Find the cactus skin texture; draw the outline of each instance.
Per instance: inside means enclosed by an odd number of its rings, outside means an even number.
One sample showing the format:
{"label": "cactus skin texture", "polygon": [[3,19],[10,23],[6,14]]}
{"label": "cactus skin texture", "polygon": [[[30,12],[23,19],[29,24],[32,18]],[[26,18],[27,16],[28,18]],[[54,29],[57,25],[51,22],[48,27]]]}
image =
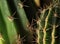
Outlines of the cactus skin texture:
{"label": "cactus skin texture", "polygon": [[56,33],[60,33],[56,31],[59,31],[59,28],[58,28],[60,24],[59,21],[60,23],[60,9],[59,0],[57,0],[55,1],[57,2],[53,1],[55,3],[51,4],[50,5],[50,6],[45,9],[45,8],[41,11],[40,18],[37,22],[37,23],[39,26],[39,33],[37,33],[39,38],[38,41],[40,42],[37,44],[60,44],[59,39],[59,35]]}
{"label": "cactus skin texture", "polygon": [[[19,18],[17,18],[20,21],[21,24],[20,24],[19,30],[20,30],[20,32],[18,32],[18,26],[17,25],[18,25],[18,23],[17,24],[14,22],[14,20],[17,20],[13,17],[13,15],[12,16],[10,10],[9,6],[8,7],[7,0],[0,0],[0,33],[2,34],[0,35],[0,44],[22,44],[22,42],[21,41],[24,41],[24,40],[22,40],[20,41],[20,34],[17,33],[21,33],[21,38],[26,38],[24,36],[27,36],[27,41],[29,41],[29,39],[32,40],[30,39],[31,38],[31,33],[29,31],[27,27],[28,21],[24,11],[24,12],[23,5],[19,5],[20,2],[20,0],[15,0],[13,1],[17,9],[17,13],[18,13]],[[30,42],[26,43],[27,44]],[[22,7],[19,7],[22,6]],[[21,28],[21,27],[23,27]],[[30,38],[28,39],[28,38]],[[21,32],[22,32],[22,33]],[[20,42],[21,42],[21,43]]]}
{"label": "cactus skin texture", "polygon": [[[0,0],[1,4],[1,6],[0,10],[1,8],[0,13],[1,11],[0,18],[0,31],[1,35],[5,42],[5,44],[14,44],[16,37],[14,36],[17,36],[16,28],[15,27],[13,21],[9,21],[12,20],[9,18],[10,14],[7,4],[6,0]],[[4,6],[3,7],[3,5],[4,5]],[[11,20],[9,20],[9,19],[10,19]],[[6,43],[6,41],[7,41],[7,42]],[[0,44],[1,44],[1,43],[0,42]]]}
{"label": "cactus skin texture", "polygon": [[[22,0],[0,0],[0,44],[60,44],[60,32],[59,34],[60,30],[59,31],[60,27],[60,2],[59,4],[60,1],[58,0],[53,0],[51,4],[49,4],[51,5],[45,8],[43,7],[42,11],[41,9],[40,12],[40,13],[38,17],[39,17],[38,20],[36,20],[34,18],[33,25],[35,26],[31,26],[28,17],[27,19],[28,14],[27,16],[25,12],[27,11],[24,10],[24,6],[27,6],[25,5],[20,1]],[[36,3],[40,1],[41,0],[36,1],[38,0],[35,1],[36,5],[40,7],[40,4],[38,3]],[[13,10],[12,12],[12,7],[15,12],[16,10],[16,14],[14,12],[15,15],[12,14]],[[11,6],[8,1],[12,1],[13,4]],[[36,24],[38,25],[34,25],[34,21],[36,21]],[[35,5],[32,3],[34,1],[30,0],[33,1],[31,3],[33,4],[31,5]],[[36,26],[38,27],[33,27]],[[15,17],[16,16],[16,19]]]}

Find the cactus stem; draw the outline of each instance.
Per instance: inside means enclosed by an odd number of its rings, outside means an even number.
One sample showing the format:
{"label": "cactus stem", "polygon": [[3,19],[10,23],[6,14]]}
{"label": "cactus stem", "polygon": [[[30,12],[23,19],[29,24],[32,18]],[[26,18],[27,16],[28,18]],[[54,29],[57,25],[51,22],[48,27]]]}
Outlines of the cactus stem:
{"label": "cactus stem", "polygon": [[44,32],[43,43],[44,44],[45,44],[46,32],[46,27],[44,27],[43,32]]}
{"label": "cactus stem", "polygon": [[36,42],[40,44],[39,41],[40,41],[39,38],[40,40],[39,30],[36,30],[37,36],[37,41]]}
{"label": "cactus stem", "polygon": [[43,37],[43,44],[47,44],[45,43],[46,41],[46,29],[48,21],[49,16],[52,9],[50,7],[49,12],[46,18],[45,23],[45,27],[43,29],[44,36]]}
{"label": "cactus stem", "polygon": [[53,35],[55,35],[55,31],[56,25],[54,23],[53,27],[52,36],[52,40],[51,44],[54,44],[55,40],[55,36]]}

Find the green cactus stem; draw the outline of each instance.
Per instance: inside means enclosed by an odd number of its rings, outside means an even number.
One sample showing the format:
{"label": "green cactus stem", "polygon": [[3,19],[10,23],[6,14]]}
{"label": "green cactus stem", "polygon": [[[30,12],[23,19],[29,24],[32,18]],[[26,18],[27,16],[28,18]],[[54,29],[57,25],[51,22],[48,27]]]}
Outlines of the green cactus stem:
{"label": "green cactus stem", "polygon": [[[2,35],[6,43],[6,44],[13,44],[16,43],[16,36],[17,36],[16,28],[13,21],[12,21],[12,19],[8,17],[11,16],[10,12],[9,12],[9,8],[8,8],[7,1],[6,0],[2,0],[0,2],[1,3],[1,12],[2,14],[0,14],[0,19],[1,19],[1,22],[0,22],[0,32]],[[10,19],[10,20],[9,20]],[[11,21],[10,20],[11,20]]]}

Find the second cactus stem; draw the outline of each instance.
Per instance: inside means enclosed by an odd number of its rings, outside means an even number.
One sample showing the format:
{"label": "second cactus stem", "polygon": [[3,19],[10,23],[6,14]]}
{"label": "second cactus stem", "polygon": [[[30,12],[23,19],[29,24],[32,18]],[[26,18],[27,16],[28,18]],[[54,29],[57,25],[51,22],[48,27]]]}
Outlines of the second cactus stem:
{"label": "second cactus stem", "polygon": [[59,1],[56,2],[52,4],[50,4],[50,6],[46,8],[44,8],[41,12],[39,20],[37,21],[38,29],[37,27],[36,32],[38,36],[37,38],[39,38],[35,41],[39,44],[54,44],[58,43],[58,44],[60,43],[56,40],[59,40],[59,35],[57,33],[59,32],[56,32],[60,29],[58,28],[60,25],[59,21],[60,23],[60,15],[59,17],[60,13],[60,6],[58,2]]}

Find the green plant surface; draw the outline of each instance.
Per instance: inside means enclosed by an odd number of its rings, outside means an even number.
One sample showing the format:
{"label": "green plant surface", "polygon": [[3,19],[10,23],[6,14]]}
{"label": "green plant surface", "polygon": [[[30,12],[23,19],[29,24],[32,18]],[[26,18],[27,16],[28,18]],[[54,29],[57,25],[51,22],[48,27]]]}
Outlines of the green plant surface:
{"label": "green plant surface", "polygon": [[[60,7],[58,2],[54,3],[53,3],[49,6],[47,6],[49,7],[45,9],[45,8],[41,11],[40,18],[37,22],[38,26],[39,24],[39,30],[41,31],[37,34],[41,34],[40,35],[39,37],[38,35],[40,43],[37,44],[56,44],[57,42],[57,38],[60,36],[56,34],[59,32],[57,32],[57,28],[58,30],[60,29],[56,27],[59,27],[60,23],[58,23],[57,24],[57,20],[59,22],[60,20],[57,18],[60,18],[59,13],[60,15],[60,10],[59,12],[60,8],[58,7]],[[40,22],[41,23],[39,23],[39,22]],[[59,39],[58,38],[58,40],[59,40]],[[58,44],[59,44],[59,43],[58,42]]]}
{"label": "green plant surface", "polygon": [[0,21],[1,19],[0,24],[0,32],[4,39],[6,43],[7,44],[14,44],[16,41],[17,32],[16,31],[16,27],[14,26],[14,22],[13,21],[10,17],[11,15],[9,11],[8,4],[7,6],[7,1],[6,0],[2,0],[0,1],[1,5],[1,6],[0,10],[1,8],[0,13],[1,11],[0,17]]}
{"label": "green plant surface", "polygon": [[[26,39],[27,42],[26,44],[30,43],[30,44],[32,44],[32,33],[30,32],[30,29],[28,27],[29,26],[29,22],[25,12],[25,13],[24,8],[23,9],[24,6],[20,0],[14,0],[14,3],[17,10],[17,12],[19,17],[20,25],[21,27],[19,27],[19,30],[20,30],[20,34],[23,37],[26,36],[25,40]],[[21,28],[22,27],[22,28]],[[27,36],[26,35],[27,35]],[[31,43],[30,43],[31,42]]]}

